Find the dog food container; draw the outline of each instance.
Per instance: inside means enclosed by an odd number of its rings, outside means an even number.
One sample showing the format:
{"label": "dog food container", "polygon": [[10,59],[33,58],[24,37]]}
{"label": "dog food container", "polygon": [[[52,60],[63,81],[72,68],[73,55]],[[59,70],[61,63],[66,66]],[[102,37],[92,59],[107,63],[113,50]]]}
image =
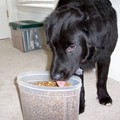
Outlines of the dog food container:
{"label": "dog food container", "polygon": [[47,72],[34,72],[20,73],[22,74],[18,75],[17,80],[18,85],[20,94],[21,108],[22,106],[23,119],[26,120],[78,120],[79,112],[79,102],[80,96],[81,80],[80,78],[76,76],[72,76],[68,81],[71,85],[72,86],[60,87],[51,87],[39,86],[32,84],[31,83],[39,81],[49,81],[50,79],[50,77],[49,72],[45,71]]}

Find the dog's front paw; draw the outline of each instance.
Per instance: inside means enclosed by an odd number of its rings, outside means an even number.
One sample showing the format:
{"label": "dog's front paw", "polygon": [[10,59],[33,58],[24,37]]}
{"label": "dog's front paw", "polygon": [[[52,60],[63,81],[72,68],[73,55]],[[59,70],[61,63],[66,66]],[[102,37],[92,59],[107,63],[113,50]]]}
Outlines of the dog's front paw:
{"label": "dog's front paw", "polygon": [[106,96],[102,97],[99,97],[99,103],[103,105],[111,105],[112,104],[112,100],[110,96]]}
{"label": "dog's front paw", "polygon": [[83,106],[81,105],[79,109],[79,114],[83,113],[85,109],[85,108],[84,104]]}

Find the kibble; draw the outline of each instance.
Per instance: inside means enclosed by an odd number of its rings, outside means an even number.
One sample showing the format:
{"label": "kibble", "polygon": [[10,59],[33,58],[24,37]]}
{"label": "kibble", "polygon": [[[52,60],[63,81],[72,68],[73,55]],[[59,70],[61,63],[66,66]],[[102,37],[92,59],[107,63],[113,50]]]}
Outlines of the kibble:
{"label": "kibble", "polygon": [[[57,83],[57,82],[50,80],[52,81],[38,81],[31,84],[33,84],[38,86],[42,86],[53,87],[59,87]],[[64,87],[71,86],[71,84],[67,82],[66,81]]]}
{"label": "kibble", "polygon": [[[78,120],[79,112],[79,101],[80,89],[70,89],[72,88],[66,89],[64,90],[65,87],[70,86],[72,87],[73,86],[71,82],[68,82],[66,81],[64,88],[62,88],[58,86],[56,81],[50,81],[52,80],[47,81],[43,81],[29,80],[28,83],[29,83],[31,87],[30,88],[25,86],[19,86],[20,88],[20,94],[22,109],[23,116],[24,120]],[[47,87],[49,88],[47,90],[46,86]],[[35,87],[38,86],[40,87]],[[45,85],[46,87],[44,87]]]}
{"label": "kibble", "polygon": [[51,92],[49,91],[45,94],[41,95],[42,92],[39,91],[39,93],[30,91],[28,92],[24,92],[27,90],[21,90],[21,97],[22,105],[24,120],[78,120],[78,116],[79,102],[79,90],[64,92]]}

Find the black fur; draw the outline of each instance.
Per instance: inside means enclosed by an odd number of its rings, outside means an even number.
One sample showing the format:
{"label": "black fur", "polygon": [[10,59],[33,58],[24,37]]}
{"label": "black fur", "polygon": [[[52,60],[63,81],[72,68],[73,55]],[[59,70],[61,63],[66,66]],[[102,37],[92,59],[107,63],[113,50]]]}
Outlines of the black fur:
{"label": "black fur", "polygon": [[[80,67],[84,69],[94,67],[96,63],[97,69],[97,93],[99,101],[100,104],[104,104],[105,105],[109,103],[112,103],[112,100],[107,91],[106,85],[110,62],[111,56],[116,44],[118,35],[117,32],[117,22],[116,13],[111,4],[109,0],[59,0],[59,2],[56,8],[46,20],[45,23],[45,27],[47,38],[47,42],[49,43],[53,53],[53,59],[52,61],[50,73],[51,73],[51,78],[55,80],[66,80],[72,76],[75,72]],[[84,112],[84,86],[83,84],[81,95],[82,95],[81,100],[80,112]]]}

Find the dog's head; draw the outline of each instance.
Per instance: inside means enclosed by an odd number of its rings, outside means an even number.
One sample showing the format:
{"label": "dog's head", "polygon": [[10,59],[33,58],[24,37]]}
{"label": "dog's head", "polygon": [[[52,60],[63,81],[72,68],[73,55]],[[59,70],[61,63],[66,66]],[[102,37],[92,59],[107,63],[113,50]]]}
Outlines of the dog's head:
{"label": "dog's head", "polygon": [[52,79],[57,80],[65,80],[72,76],[75,72],[80,66],[80,65],[85,59],[88,53],[87,44],[86,42],[88,38],[87,38],[89,33],[85,25],[85,22],[89,19],[88,15],[87,18],[85,14],[80,8],[80,6],[74,6],[74,7],[70,5],[66,5],[57,9],[49,16],[45,22],[45,28],[47,37],[47,41],[50,46],[53,53],[53,58],[50,71],[51,77]]}

